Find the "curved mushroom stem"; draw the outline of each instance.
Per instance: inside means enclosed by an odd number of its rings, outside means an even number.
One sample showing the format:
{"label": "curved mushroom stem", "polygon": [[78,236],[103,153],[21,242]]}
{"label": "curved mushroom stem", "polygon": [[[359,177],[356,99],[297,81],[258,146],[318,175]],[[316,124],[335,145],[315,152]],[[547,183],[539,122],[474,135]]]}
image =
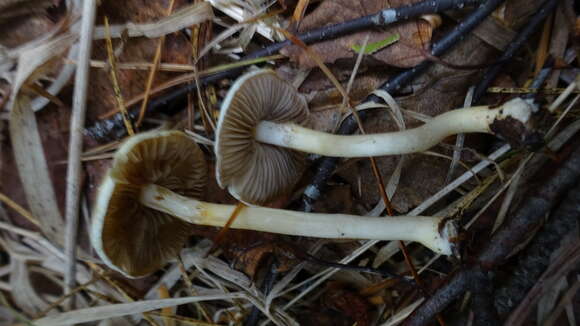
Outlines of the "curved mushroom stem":
{"label": "curved mushroom stem", "polygon": [[396,132],[360,135],[338,135],[321,132],[305,128],[291,123],[281,124],[265,121],[260,122],[256,129],[256,139],[261,142],[293,149],[300,151],[335,157],[361,157],[404,154],[423,151],[435,145],[448,136],[460,133],[493,133],[491,127],[494,122],[511,118],[515,120],[509,123],[527,123],[532,113],[532,107],[521,99],[517,98],[508,102],[496,109],[489,109],[485,106],[450,111],[440,115],[422,126],[412,129]]}
{"label": "curved mushroom stem", "polygon": [[[259,207],[246,207],[232,224],[230,228],[252,230],[291,235],[325,238],[392,240],[417,241],[439,254],[452,255],[455,247],[453,240],[457,234],[457,228],[453,222],[434,217],[416,217],[404,216],[384,218],[374,218],[340,214],[330,214],[306,213]],[[186,222],[194,224],[220,227],[225,224],[235,207],[231,205],[214,204],[201,201],[179,195],[166,188],[151,184],[142,188],[140,200],[143,205],[172,215]]]}

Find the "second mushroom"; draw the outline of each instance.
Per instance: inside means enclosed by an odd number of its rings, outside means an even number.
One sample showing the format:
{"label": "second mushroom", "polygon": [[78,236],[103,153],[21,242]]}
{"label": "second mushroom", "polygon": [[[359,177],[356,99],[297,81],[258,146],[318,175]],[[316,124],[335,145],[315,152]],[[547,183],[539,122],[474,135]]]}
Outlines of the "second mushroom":
{"label": "second mushroom", "polygon": [[524,101],[517,98],[493,109],[483,106],[450,111],[434,118],[422,126],[404,131],[361,135],[338,135],[321,132],[307,128],[309,113],[306,101],[295,88],[270,70],[258,70],[243,75],[233,84],[223,102],[218,123],[215,149],[217,158],[216,175],[220,186],[228,189],[233,196],[245,203],[260,205],[288,191],[300,177],[304,161],[303,152],[335,157],[364,157],[412,153],[427,150],[448,136],[460,133],[501,133],[495,125],[506,125],[499,122],[509,121],[513,128],[508,128],[509,136],[516,130],[524,131],[517,136],[527,133],[527,125],[532,113],[532,107]]}

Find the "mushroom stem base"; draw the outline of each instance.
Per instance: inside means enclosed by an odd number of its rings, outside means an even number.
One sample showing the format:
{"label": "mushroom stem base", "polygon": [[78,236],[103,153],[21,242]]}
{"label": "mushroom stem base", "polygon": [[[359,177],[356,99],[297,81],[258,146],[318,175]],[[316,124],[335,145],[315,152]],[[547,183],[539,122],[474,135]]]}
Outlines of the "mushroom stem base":
{"label": "mushroom stem base", "polygon": [[[454,245],[452,241],[458,232],[453,222],[435,217],[417,217],[405,216],[382,218],[376,218],[339,214],[307,213],[260,207],[245,207],[238,215],[230,228],[252,230],[298,236],[325,238],[351,239],[398,240],[419,242],[439,254],[449,255],[453,253]],[[221,227],[225,224],[235,207],[231,205],[213,204],[193,199],[179,195],[163,187],[151,184],[144,187],[141,192],[140,202],[149,207],[172,215],[189,223],[201,225]]]}

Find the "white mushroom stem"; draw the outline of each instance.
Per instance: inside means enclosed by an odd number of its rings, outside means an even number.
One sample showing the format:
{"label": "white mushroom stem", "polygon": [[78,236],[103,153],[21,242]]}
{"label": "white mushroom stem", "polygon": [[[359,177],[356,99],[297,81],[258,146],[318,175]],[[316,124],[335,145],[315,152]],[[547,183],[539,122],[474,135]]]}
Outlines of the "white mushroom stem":
{"label": "white mushroom stem", "polygon": [[[406,216],[383,218],[374,218],[340,214],[329,214],[307,213],[260,207],[245,207],[240,213],[230,228],[252,230],[291,235],[324,238],[352,239],[399,240],[419,242],[438,254],[452,255],[454,246],[452,240],[458,232],[453,222],[434,217],[410,217]],[[179,195],[163,187],[151,184],[142,188],[140,200],[143,205],[172,215],[186,222],[194,224],[220,227],[225,224],[235,208],[231,205],[215,204],[204,202]]]}
{"label": "white mushroom stem", "polygon": [[291,123],[275,123],[268,121],[261,121],[256,128],[256,139],[261,142],[293,149],[304,152],[336,157],[361,157],[404,154],[424,151],[435,145],[448,136],[460,133],[492,133],[489,126],[496,120],[501,120],[510,117],[524,124],[529,120],[532,110],[531,106],[518,97],[493,110],[485,106],[455,110],[442,114],[425,124],[417,128],[396,132],[360,135],[336,135],[305,128]]}

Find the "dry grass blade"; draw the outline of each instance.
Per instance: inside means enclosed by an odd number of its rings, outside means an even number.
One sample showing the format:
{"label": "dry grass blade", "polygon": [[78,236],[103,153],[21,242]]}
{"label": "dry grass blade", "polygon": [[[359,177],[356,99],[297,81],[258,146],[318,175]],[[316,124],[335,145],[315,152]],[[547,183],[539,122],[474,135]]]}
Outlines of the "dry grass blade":
{"label": "dry grass blade", "polygon": [[54,39],[41,43],[36,43],[32,46],[26,47],[19,51],[18,60],[18,67],[14,81],[10,103],[10,135],[18,172],[20,176],[29,206],[33,216],[42,216],[40,223],[42,232],[55,242],[62,245],[64,241],[61,230],[62,224],[62,218],[56,202],[56,196],[48,172],[48,168],[35,116],[30,104],[30,99],[19,90],[28,83],[33,83],[43,72],[43,68],[69,47],[77,37],[68,33]]}
{"label": "dry grass blade", "polygon": [[18,66],[13,85],[13,94],[16,94],[24,84],[35,80],[44,73],[43,66],[49,64],[62,54],[66,49],[70,47],[77,37],[76,35],[67,33],[41,43],[32,44],[22,49],[17,50],[18,54]]}
{"label": "dry grass blade", "polygon": [[197,58],[195,59],[194,64],[195,64],[208,53],[216,46],[223,41],[236,33],[244,28],[244,25],[240,24],[237,24],[230,27],[222,32],[217,36],[212,39],[198,54]]}
{"label": "dry grass blade", "polygon": [[21,93],[20,88],[27,83],[32,83],[38,76],[42,75],[43,67],[70,46],[76,37],[70,34],[66,34],[57,38],[34,47],[27,48],[21,52],[18,59],[19,63],[12,92],[13,96],[10,101],[10,135],[18,172],[20,176],[29,206],[33,216],[42,216],[40,223],[42,231],[53,241],[62,245],[64,241],[61,230],[62,224],[62,218],[56,202],[56,197],[48,171],[48,167],[34,114],[28,96]]}
{"label": "dry grass blade", "polygon": [[1,222],[0,223],[0,229],[4,229],[5,230],[25,237],[29,237],[33,239],[39,239],[42,237],[39,233],[20,228],[17,227],[7,223]]}
{"label": "dry grass blade", "polygon": [[40,226],[40,223],[36,217],[35,217],[28,211],[5,195],[1,193],[0,194],[0,202],[2,202],[25,218],[30,222],[37,226]]}
{"label": "dry grass blade", "polygon": [[[456,139],[455,148],[453,151],[452,161],[451,162],[448,173],[445,180],[446,185],[451,179],[457,167],[460,162],[461,155],[461,151],[463,147],[465,139],[465,134],[458,134]],[[463,107],[466,108],[471,106],[473,101],[473,96],[475,89],[474,85],[469,89],[465,98]]]}
{"label": "dry grass blade", "polygon": [[[136,24],[131,22],[121,25],[115,25],[111,26],[111,38],[119,38],[126,32],[129,37],[137,37],[144,36],[150,38],[155,38],[172,33],[196,24],[209,20],[213,18],[213,12],[211,6],[206,2],[198,2],[182,9],[167,17],[165,17],[154,23]],[[106,26],[98,26],[94,32],[94,40],[106,39]]]}
{"label": "dry grass blade", "polygon": [[580,74],[578,74],[575,81],[569,84],[566,88],[556,99],[556,100],[551,103],[548,109],[549,112],[554,112],[575,90],[580,89]]}
{"label": "dry grass blade", "polygon": [[489,155],[487,159],[483,160],[474,166],[471,170],[466,172],[457,178],[435,194],[427,199],[425,201],[410,212],[409,215],[418,215],[420,214],[436,202],[445,196],[465,182],[475,175],[477,173],[481,172],[481,171],[494,163],[494,161],[506,153],[511,149],[510,145],[505,144],[501,147]]}
{"label": "dry grass blade", "polygon": [[[70,134],[66,191],[66,201],[65,214],[66,219],[65,252],[67,259],[66,263],[67,267],[65,275],[65,293],[70,293],[75,286],[76,262],[76,245],[80,207],[80,200],[81,156],[83,148],[83,134],[86,112],[86,103],[89,74],[89,65],[92,46],[92,35],[96,12],[96,0],[86,0],[83,5],[78,62],[75,77],[75,85],[73,97],[73,103],[72,114],[70,124]],[[74,305],[74,296],[68,302],[71,306]]]}
{"label": "dry grass blade", "polygon": [[[158,69],[158,70],[162,71],[175,72],[190,72],[194,70],[193,65],[189,64],[164,63],[160,63]],[[121,63],[118,63],[117,68],[123,70],[123,69],[130,70],[149,70],[153,68],[155,64],[147,62],[125,62]],[[91,60],[90,65],[95,68],[108,68],[108,64],[106,62],[97,60]],[[76,64],[76,61],[67,60],[67,63]]]}
{"label": "dry grass blade", "polygon": [[[346,90],[346,94],[350,94],[351,89],[355,79],[363,57],[366,49],[369,38],[369,35],[366,35],[361,46],[361,51],[358,53],[357,58],[347,85]],[[349,105],[348,101],[348,97],[343,97],[343,101],[342,103],[343,107]],[[303,0],[297,5],[302,5],[307,6],[307,2],[303,4]],[[352,113],[356,112],[353,110],[351,110],[351,114]],[[294,18],[296,18],[296,11],[295,14]],[[296,9],[298,10],[298,6],[297,7]]]}
{"label": "dry grass blade", "polygon": [[[580,289],[580,277],[574,283],[566,292],[554,310],[552,314],[548,317],[543,325],[548,326],[556,325],[558,318],[562,313],[568,306],[568,305],[572,303],[575,296]],[[575,318],[573,313],[570,314],[571,318]],[[576,323],[570,323],[570,325],[574,325]],[[572,322],[572,320],[568,320]]]}
{"label": "dry grass blade", "polygon": [[147,312],[149,311],[191,303],[205,301],[242,299],[246,297],[243,293],[238,292],[234,293],[217,295],[209,295],[171,299],[149,300],[130,303],[108,305],[77,310],[46,317],[34,321],[35,326],[61,326],[67,324],[89,322]]}
{"label": "dry grass blade", "polygon": [[[205,259],[203,253],[207,252],[209,245],[207,242],[203,242],[193,248],[187,248],[181,251],[180,256],[182,260],[184,269],[188,270],[195,266],[202,274],[207,275],[206,269],[223,279],[233,284],[242,289],[248,289],[252,287],[251,280],[244,274],[232,268],[227,264],[214,256],[210,256]],[[163,285],[170,289],[180,280],[181,273],[179,264],[174,264],[163,276],[156,285],[150,288],[144,298],[151,299],[158,297],[158,288]],[[225,293],[226,290],[215,278],[208,277],[212,285]]]}
{"label": "dry grass blade", "polygon": [[533,155],[532,153],[525,158],[521,161],[516,171],[510,179],[510,184],[508,188],[501,206],[496,218],[495,222],[493,226],[492,233],[494,233],[503,223],[506,218],[509,209],[520,184],[519,183],[523,174],[525,170],[526,164],[532,159]]}
{"label": "dry grass blade", "polygon": [[117,74],[116,63],[116,59],[114,53],[113,47],[112,40],[109,33],[109,28],[108,19],[106,16],[104,19],[105,23],[106,45],[109,62],[111,66],[109,71],[112,84],[114,91],[118,109],[122,114],[124,124],[127,130],[128,135],[131,136],[135,133],[125,105],[122,93],[119,84]]}
{"label": "dry grass blade", "polygon": [[[295,7],[295,9],[292,18],[292,23],[297,24],[301,21],[304,16],[306,10],[308,6],[310,1],[308,0],[299,0]],[[368,37],[367,40],[368,42]]]}
{"label": "dry grass blade", "polygon": [[[260,10],[251,9],[257,12],[252,15],[250,12],[249,8],[243,8],[251,4],[240,1],[238,2],[234,1],[214,0],[207,0],[212,6],[221,11],[238,22],[241,23],[248,20],[248,16],[255,16],[260,15],[270,6],[265,6]],[[272,41],[278,41],[282,40],[282,35],[262,21],[257,21],[255,29],[258,33]],[[279,27],[279,23],[274,22],[275,27]],[[274,3],[275,1],[270,2]]]}
{"label": "dry grass blade", "polygon": [[[369,105],[369,108],[374,106],[387,107],[391,109],[390,113],[391,113],[396,124],[401,131],[406,129],[406,125],[403,116],[402,109],[395,100],[388,92],[382,90],[378,90],[372,93],[382,98],[388,105],[384,106],[380,104],[376,104],[371,102],[365,104]],[[385,190],[388,198],[390,199],[394,196],[400,180],[401,173],[405,160],[405,156],[401,156],[388,182]],[[365,215],[369,216],[378,216],[383,212],[386,207],[385,201],[383,200],[378,202],[374,208]]]}
{"label": "dry grass blade", "polygon": [[576,104],[580,98],[580,95],[577,95],[569,104],[566,108],[562,113],[558,119],[548,131],[546,134],[546,138],[551,138],[556,130],[556,128],[567,115],[570,111],[571,109],[575,107]]}
{"label": "dry grass blade", "polygon": [[18,258],[13,255],[10,265],[11,266],[10,285],[13,289],[19,289],[11,293],[15,303],[22,311],[30,316],[35,315],[48,307],[48,305],[39,295],[35,290],[32,285],[29,271],[25,261]]}
{"label": "dry grass blade", "polygon": [[57,205],[55,192],[48,172],[48,168],[35,116],[29,104],[29,99],[23,95],[17,95],[12,101],[12,110],[10,114],[10,134],[16,163],[30,209],[33,215],[42,217],[39,222],[43,233],[53,241],[62,245],[64,241],[61,228],[63,220]]}
{"label": "dry grass blade", "polygon": [[[537,320],[542,321],[546,321],[552,313],[557,313],[556,306],[561,295],[563,293],[570,289],[568,281],[566,277],[562,277],[554,286],[550,288],[545,290],[542,297],[538,300],[538,308],[536,312],[536,316]],[[577,325],[576,323],[569,325]]]}

